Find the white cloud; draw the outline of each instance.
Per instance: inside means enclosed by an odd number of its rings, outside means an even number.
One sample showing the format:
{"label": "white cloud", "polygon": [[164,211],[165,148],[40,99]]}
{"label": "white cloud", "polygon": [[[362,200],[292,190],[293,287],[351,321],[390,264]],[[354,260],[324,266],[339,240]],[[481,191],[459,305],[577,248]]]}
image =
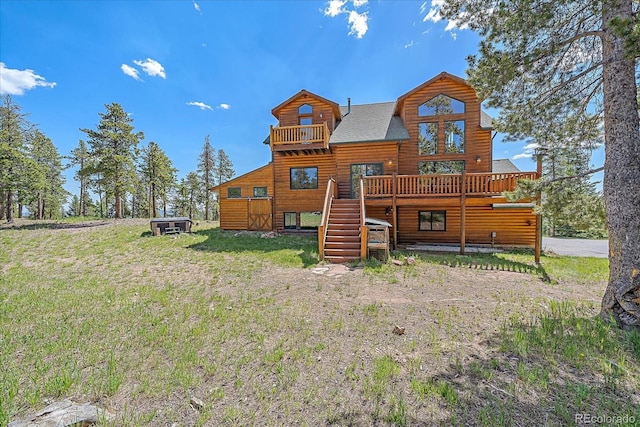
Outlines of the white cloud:
{"label": "white cloud", "polygon": [[517,154],[512,157],[513,160],[516,160],[526,158],[531,159],[533,155],[533,153],[531,152],[522,152],[524,153]]}
{"label": "white cloud", "polygon": [[56,82],[47,82],[45,78],[37,74],[35,74],[33,70],[29,69],[22,70],[6,68],[5,64],[0,61],[0,94],[17,95],[23,95],[26,90],[30,90],[36,87],[48,87],[52,88],[56,86]]}
{"label": "white cloud", "polygon": [[133,78],[138,81],[142,81],[139,76],[139,71],[133,67],[130,66],[126,64],[121,64],[121,69],[125,75],[127,75]]}
{"label": "white cloud", "polygon": [[198,3],[194,1],[193,4],[195,10],[199,12],[201,11],[200,7]]}
{"label": "white cloud", "polygon": [[[440,12],[441,7],[445,4],[445,0],[431,0],[431,6],[429,10],[423,19],[423,23],[424,22],[432,21],[430,22],[436,23],[442,20],[443,18]],[[458,20],[449,20],[445,28],[445,31],[450,32],[452,37],[455,39],[457,38],[456,29],[462,30],[468,28],[468,24],[463,24]],[[426,11],[426,1],[421,7],[421,15]]]}
{"label": "white cloud", "polygon": [[158,76],[166,80],[166,75],[164,67],[158,62],[148,57],[145,61],[137,60],[133,60],[134,64],[140,66],[145,73],[150,76]]}
{"label": "white cloud", "polygon": [[426,1],[422,3],[420,7],[420,13],[421,15],[425,13],[426,9],[427,2]]}
{"label": "white cloud", "polygon": [[346,0],[330,0],[328,6],[324,11],[325,16],[334,17],[342,13],[344,13],[347,11],[342,7],[346,4]]}
{"label": "white cloud", "polygon": [[230,105],[225,103],[221,103],[217,108],[223,109],[226,110],[230,109],[231,107]]}
{"label": "white cloud", "polygon": [[329,0],[327,7],[323,11],[324,15],[332,18],[342,14],[348,14],[349,35],[354,35],[358,38],[362,38],[368,31],[368,11],[359,12],[356,9],[366,6],[368,4],[368,0],[350,0],[350,2],[353,7],[352,9],[346,6],[350,3],[346,0]]}
{"label": "white cloud", "polygon": [[410,42],[404,45],[405,50],[407,48],[413,47],[412,46],[414,45],[414,41],[412,39]]}
{"label": "white cloud", "polygon": [[191,101],[193,102],[189,102],[186,104],[190,106],[194,106],[198,107],[202,110],[208,109],[209,110],[213,111],[213,108],[210,106],[202,102],[195,102]]}
{"label": "white cloud", "polygon": [[350,11],[349,14],[348,23],[350,24],[350,28],[349,35],[355,34],[358,39],[362,38],[368,30],[368,12],[360,13],[354,11]]}

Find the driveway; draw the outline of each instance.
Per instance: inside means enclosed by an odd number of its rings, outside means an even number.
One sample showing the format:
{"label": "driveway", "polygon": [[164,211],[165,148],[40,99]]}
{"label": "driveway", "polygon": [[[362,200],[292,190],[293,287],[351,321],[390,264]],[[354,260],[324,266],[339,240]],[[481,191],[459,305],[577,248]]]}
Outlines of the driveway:
{"label": "driveway", "polygon": [[543,237],[542,242],[542,250],[546,252],[550,252],[560,255],[608,258],[608,240],[573,239],[569,238],[559,238]]}

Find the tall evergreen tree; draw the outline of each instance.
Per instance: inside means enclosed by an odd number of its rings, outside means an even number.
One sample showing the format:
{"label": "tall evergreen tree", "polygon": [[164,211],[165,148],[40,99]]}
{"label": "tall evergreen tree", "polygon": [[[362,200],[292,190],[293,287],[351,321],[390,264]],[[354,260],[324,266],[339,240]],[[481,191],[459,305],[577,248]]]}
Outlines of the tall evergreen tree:
{"label": "tall evergreen tree", "polygon": [[604,122],[605,157],[603,190],[608,227],[610,272],[608,285],[602,304],[602,318],[613,319],[623,328],[640,327],[640,228],[640,123],[638,111],[638,81],[637,68],[640,57],[640,3],[636,0],[575,0],[559,1],[525,0],[446,0],[442,12],[448,18],[479,32],[482,38],[479,55],[469,57],[469,79],[481,98],[488,98],[488,105],[502,109],[496,124],[497,131],[513,132],[519,127],[546,126],[545,117],[550,110],[561,111],[566,117],[575,117],[575,122],[567,124],[574,129],[593,128],[593,122]]}
{"label": "tall evergreen tree", "polygon": [[[147,147],[141,149],[140,164],[141,179],[143,184],[148,190],[148,205],[147,212],[152,216],[158,216],[157,198],[166,199],[166,193],[175,181],[176,169],[172,166],[172,162],[161,148],[154,142],[150,142]],[[166,207],[164,210],[164,216],[166,216]]]}
{"label": "tall evergreen tree", "polygon": [[235,174],[232,161],[222,148],[218,150],[216,171],[217,179],[218,177],[217,185],[223,184],[225,182],[231,179]]}
{"label": "tall evergreen tree", "polygon": [[55,217],[59,217],[63,206],[66,201],[68,193],[64,188],[65,179],[62,173],[62,158],[58,152],[52,141],[38,130],[36,130],[30,148],[30,156],[40,168],[40,180],[34,181],[33,186],[34,193],[31,198],[30,209],[36,219],[51,219]]}
{"label": "tall evergreen tree", "polygon": [[79,205],[76,211],[76,216],[87,216],[87,201],[89,200],[90,196],[88,192],[89,176],[89,168],[87,168],[91,161],[90,154],[84,140],[79,140],[78,146],[72,150],[69,157],[71,166],[77,166],[78,168],[73,178],[79,182],[80,186]]}
{"label": "tall evergreen tree", "polygon": [[214,186],[215,181],[216,158],[214,149],[211,145],[209,135],[206,135],[204,145],[202,151],[199,156],[198,169],[198,173],[205,189],[204,195],[205,201],[204,199],[205,220],[210,220],[211,204],[211,200],[212,198],[209,189]]}
{"label": "tall evergreen tree", "polygon": [[100,120],[95,130],[83,128],[79,130],[87,134],[91,157],[95,159],[94,173],[101,175],[102,186],[105,190],[105,194],[111,196],[114,201],[114,218],[123,218],[123,209],[122,200],[127,192],[131,190],[135,176],[135,149],[140,140],[144,139],[144,134],[140,132],[134,133],[133,121],[118,103],[113,103],[106,106],[106,113],[99,113]]}
{"label": "tall evergreen tree", "polygon": [[3,102],[0,108],[0,195],[2,199],[0,203],[3,207],[4,215],[8,221],[13,223],[16,197],[24,201],[32,191],[32,183],[42,180],[39,165],[29,157],[28,143],[33,139],[34,127],[26,118],[26,114],[21,113],[20,106],[13,102],[12,97],[8,95],[3,98]]}

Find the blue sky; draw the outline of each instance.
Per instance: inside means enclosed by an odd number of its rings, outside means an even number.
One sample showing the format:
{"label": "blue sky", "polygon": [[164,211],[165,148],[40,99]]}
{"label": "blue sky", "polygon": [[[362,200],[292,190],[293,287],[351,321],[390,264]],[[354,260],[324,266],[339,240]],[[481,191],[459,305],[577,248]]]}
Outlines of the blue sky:
{"label": "blue sky", "polygon": [[[14,99],[65,156],[86,136],[79,128],[95,128],[106,105],[117,101],[131,116],[136,130],[145,133],[144,146],[151,140],[159,144],[173,162],[181,177],[194,170],[206,135],[210,135],[213,147],[224,149],[233,162],[237,176],[270,162],[269,148],[261,144],[275,120],[270,110],[303,88],[343,105],[349,96],[354,104],[391,101],[442,71],[465,77],[467,55],[476,53],[479,39],[475,33],[438,19],[437,7],[441,0],[413,1],[310,1],[24,1],[4,0],[0,1],[0,94],[12,94]],[[523,143],[501,143],[497,137],[494,146],[494,158],[511,158],[523,171],[536,169]],[[77,194],[77,184],[69,170],[66,188]],[[603,160],[594,157],[598,166]]]}

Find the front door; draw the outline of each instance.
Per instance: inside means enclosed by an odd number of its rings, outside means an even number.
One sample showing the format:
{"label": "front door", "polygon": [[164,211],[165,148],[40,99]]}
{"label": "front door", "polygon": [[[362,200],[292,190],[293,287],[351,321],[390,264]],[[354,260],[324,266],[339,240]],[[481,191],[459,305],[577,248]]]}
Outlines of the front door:
{"label": "front door", "polygon": [[269,198],[257,198],[255,199],[249,199],[248,203],[249,205],[248,212],[249,210],[248,221],[248,229],[254,231],[267,231],[272,230],[272,200]]}
{"label": "front door", "polygon": [[367,164],[352,164],[351,167],[350,177],[351,183],[351,198],[354,199],[359,197],[359,184],[361,176],[374,176],[383,175],[383,163],[369,163]]}

